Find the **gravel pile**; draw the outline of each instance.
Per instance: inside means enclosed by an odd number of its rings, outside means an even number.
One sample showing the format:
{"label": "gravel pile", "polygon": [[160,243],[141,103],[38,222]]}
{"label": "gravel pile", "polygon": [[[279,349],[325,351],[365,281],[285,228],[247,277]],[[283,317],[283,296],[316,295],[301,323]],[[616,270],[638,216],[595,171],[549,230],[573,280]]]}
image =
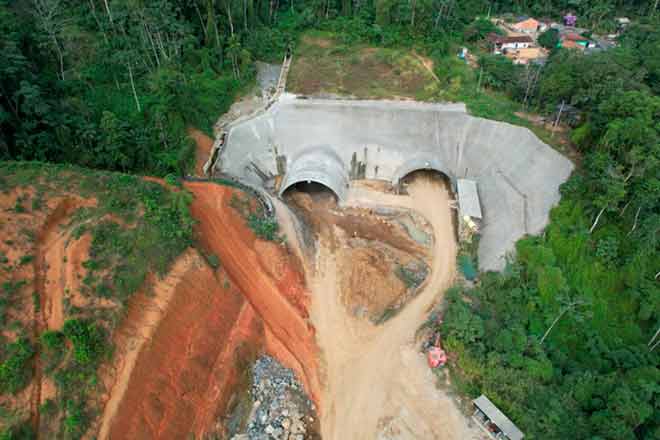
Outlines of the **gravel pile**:
{"label": "gravel pile", "polygon": [[249,419],[247,434],[237,438],[246,438],[250,440],[302,440],[316,437],[312,430],[315,421],[313,404],[306,395],[302,386],[295,377],[292,371],[284,367],[271,357],[263,356],[257,360],[253,367],[252,395],[254,403]]}

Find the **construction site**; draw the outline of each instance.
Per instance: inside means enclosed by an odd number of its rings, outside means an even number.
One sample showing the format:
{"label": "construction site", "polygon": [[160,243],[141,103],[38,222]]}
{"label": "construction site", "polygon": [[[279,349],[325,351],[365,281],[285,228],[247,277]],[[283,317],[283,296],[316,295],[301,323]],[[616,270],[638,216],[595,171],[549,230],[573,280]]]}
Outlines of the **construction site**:
{"label": "construction site", "polygon": [[[456,400],[437,388],[422,350],[418,329],[433,308],[442,304],[443,292],[461,276],[456,269],[457,248],[467,243],[478,244],[475,255],[480,271],[503,270],[517,240],[526,235],[539,233],[547,223],[550,209],[559,201],[559,187],[571,174],[574,165],[525,128],[470,116],[461,103],[434,104],[406,101],[329,99],[285,93],[289,59],[285,59],[276,86],[274,80],[265,104],[219,126],[215,145],[205,168],[210,175],[229,177],[262,198],[280,224],[290,251],[301,261],[309,294],[309,326],[316,356],[313,376],[305,375],[310,366],[291,365],[302,374],[320,415],[319,433],[326,439],[394,439],[415,438],[456,439],[483,438],[484,432],[461,411]],[[293,353],[300,362],[305,358]]]}
{"label": "construction site", "polygon": [[[27,307],[14,317],[34,325],[35,334],[61,331],[66,320],[89,308],[95,316],[118,312],[105,328],[117,348],[99,368],[86,436],[104,439],[182,438],[261,439],[481,439],[490,434],[470,417],[471,405],[448,392],[449,375],[436,375],[434,355],[443,366],[447,356],[436,343],[432,357],[420,328],[432,311],[442,309],[444,291],[466,275],[457,270],[457,253],[468,245],[479,271],[503,270],[518,238],[542,231],[559,196],[559,187],[572,172],[573,164],[525,128],[470,116],[462,103],[425,103],[406,100],[358,100],[299,95],[285,91],[291,56],[287,55],[282,66],[260,65],[260,94],[245,97],[217,122],[215,140],[191,130],[197,145],[196,171],[177,188],[159,179],[145,178],[146,184],[190,193],[195,244],[181,253],[162,277],[151,275],[125,305],[106,299],[92,301],[83,293],[93,267],[88,262],[96,240],[82,226],[79,210],[100,206],[98,196],[78,196],[69,188],[52,189],[43,211],[3,217],[5,241],[1,249],[10,263],[34,254],[35,264],[21,266],[41,294],[32,304],[25,290]],[[39,438],[54,438],[65,413],[45,410],[59,392],[50,371],[46,352],[40,353],[28,388],[2,404],[25,410]],[[36,196],[33,188],[17,185],[3,194],[3,203],[12,207]],[[28,224],[35,239],[23,250],[5,248],[6,243],[18,238]],[[103,214],[99,221],[130,229],[138,220]]]}

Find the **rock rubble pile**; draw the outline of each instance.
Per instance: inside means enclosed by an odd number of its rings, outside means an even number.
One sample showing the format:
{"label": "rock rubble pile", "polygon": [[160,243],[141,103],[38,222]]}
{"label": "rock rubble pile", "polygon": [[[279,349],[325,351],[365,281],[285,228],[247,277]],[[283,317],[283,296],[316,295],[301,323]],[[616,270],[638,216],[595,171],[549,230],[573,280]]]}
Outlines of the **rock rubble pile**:
{"label": "rock rubble pile", "polygon": [[284,367],[274,359],[268,356],[262,356],[255,363],[253,367],[253,377],[251,393],[254,403],[248,420],[247,433],[234,437],[233,440],[305,440],[319,437],[315,434],[315,408],[291,370]]}

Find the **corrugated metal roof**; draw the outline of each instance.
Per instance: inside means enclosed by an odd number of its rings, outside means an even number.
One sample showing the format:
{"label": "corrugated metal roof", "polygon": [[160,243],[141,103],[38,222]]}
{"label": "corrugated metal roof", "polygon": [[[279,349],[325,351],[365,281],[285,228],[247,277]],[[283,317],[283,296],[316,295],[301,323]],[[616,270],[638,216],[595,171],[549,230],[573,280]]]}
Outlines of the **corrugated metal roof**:
{"label": "corrugated metal roof", "polygon": [[474,405],[482,411],[492,422],[496,424],[501,431],[511,440],[523,440],[524,435],[509,418],[500,411],[485,395],[482,395],[473,401]]}
{"label": "corrugated metal roof", "polygon": [[478,219],[482,219],[482,215],[476,182],[468,179],[458,179],[457,181],[459,205],[461,216],[466,215]]}

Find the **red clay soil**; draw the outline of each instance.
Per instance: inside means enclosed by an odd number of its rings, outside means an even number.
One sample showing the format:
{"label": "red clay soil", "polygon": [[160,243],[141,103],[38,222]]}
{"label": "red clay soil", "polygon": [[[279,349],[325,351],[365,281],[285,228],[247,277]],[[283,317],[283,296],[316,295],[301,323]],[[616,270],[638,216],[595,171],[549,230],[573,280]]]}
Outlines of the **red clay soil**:
{"label": "red clay soil", "polygon": [[[223,267],[264,322],[267,331],[282,344],[268,344],[267,351],[288,367],[294,370],[312,399],[318,406],[320,387],[316,360],[318,350],[315,341],[314,330],[307,318],[308,293],[304,287],[304,277],[294,263],[294,259],[287,254],[286,248],[276,245],[268,245],[268,252],[263,252],[265,246],[255,245],[256,237],[248,228],[245,221],[229,204],[233,189],[219,185],[197,182],[188,182],[185,187],[195,195],[191,208],[192,215],[197,221],[197,238],[205,248],[219,257]],[[274,257],[268,256],[272,251],[277,259],[283,259],[289,263],[282,265],[274,264]],[[274,268],[279,266],[281,270],[273,275]]]}
{"label": "red clay soil", "polygon": [[195,169],[194,171],[196,176],[204,176],[203,168],[208,159],[211,154],[214,141],[213,139],[201,131],[190,126],[187,131],[190,138],[194,140],[196,146],[195,155]]}
{"label": "red clay soil", "polygon": [[[107,430],[102,430],[101,439],[185,438],[192,433],[197,439],[216,429],[219,416],[225,412],[239,384],[245,366],[260,352],[267,352],[295,371],[313,399],[318,403],[319,387],[316,364],[316,347],[313,329],[307,322],[308,294],[304,287],[304,276],[283,246],[258,240],[247,227],[244,219],[228,204],[232,194],[231,188],[205,183],[187,183],[186,187],[196,196],[190,210],[197,221],[196,236],[201,247],[219,257],[222,266],[214,271],[197,256],[198,264],[173,265],[186,268],[168,283],[173,291],[162,318],[138,356],[127,385]],[[140,322],[140,310],[131,304],[125,323]]]}
{"label": "red clay soil", "polygon": [[[187,438],[193,427],[200,425],[199,432],[203,433],[230,395],[229,391],[237,379],[237,373],[232,357],[236,344],[247,340],[258,346],[262,345],[258,321],[250,318],[249,306],[239,292],[229,283],[223,283],[219,273],[214,273],[208,265],[191,264],[177,281],[166,313],[150,341],[139,355],[124,396],[115,416],[109,435],[110,439]],[[209,390],[219,390],[227,392],[218,395],[216,400],[209,400]]]}
{"label": "red clay soil", "polygon": [[[35,273],[34,284],[35,291],[39,296],[40,307],[34,307],[34,339],[37,340],[43,331],[49,329],[60,329],[63,323],[62,301],[65,288],[63,262],[68,234],[62,234],[61,229],[69,222],[71,214],[81,206],[90,206],[95,204],[95,200],[86,200],[70,197],[49,201],[49,208],[53,210],[46,220],[39,234],[36,248],[37,252],[34,262]],[[40,406],[42,402],[42,368],[39,349],[37,349],[33,366],[33,385],[31,403],[31,414],[32,422],[35,432],[39,432],[40,424]]]}

